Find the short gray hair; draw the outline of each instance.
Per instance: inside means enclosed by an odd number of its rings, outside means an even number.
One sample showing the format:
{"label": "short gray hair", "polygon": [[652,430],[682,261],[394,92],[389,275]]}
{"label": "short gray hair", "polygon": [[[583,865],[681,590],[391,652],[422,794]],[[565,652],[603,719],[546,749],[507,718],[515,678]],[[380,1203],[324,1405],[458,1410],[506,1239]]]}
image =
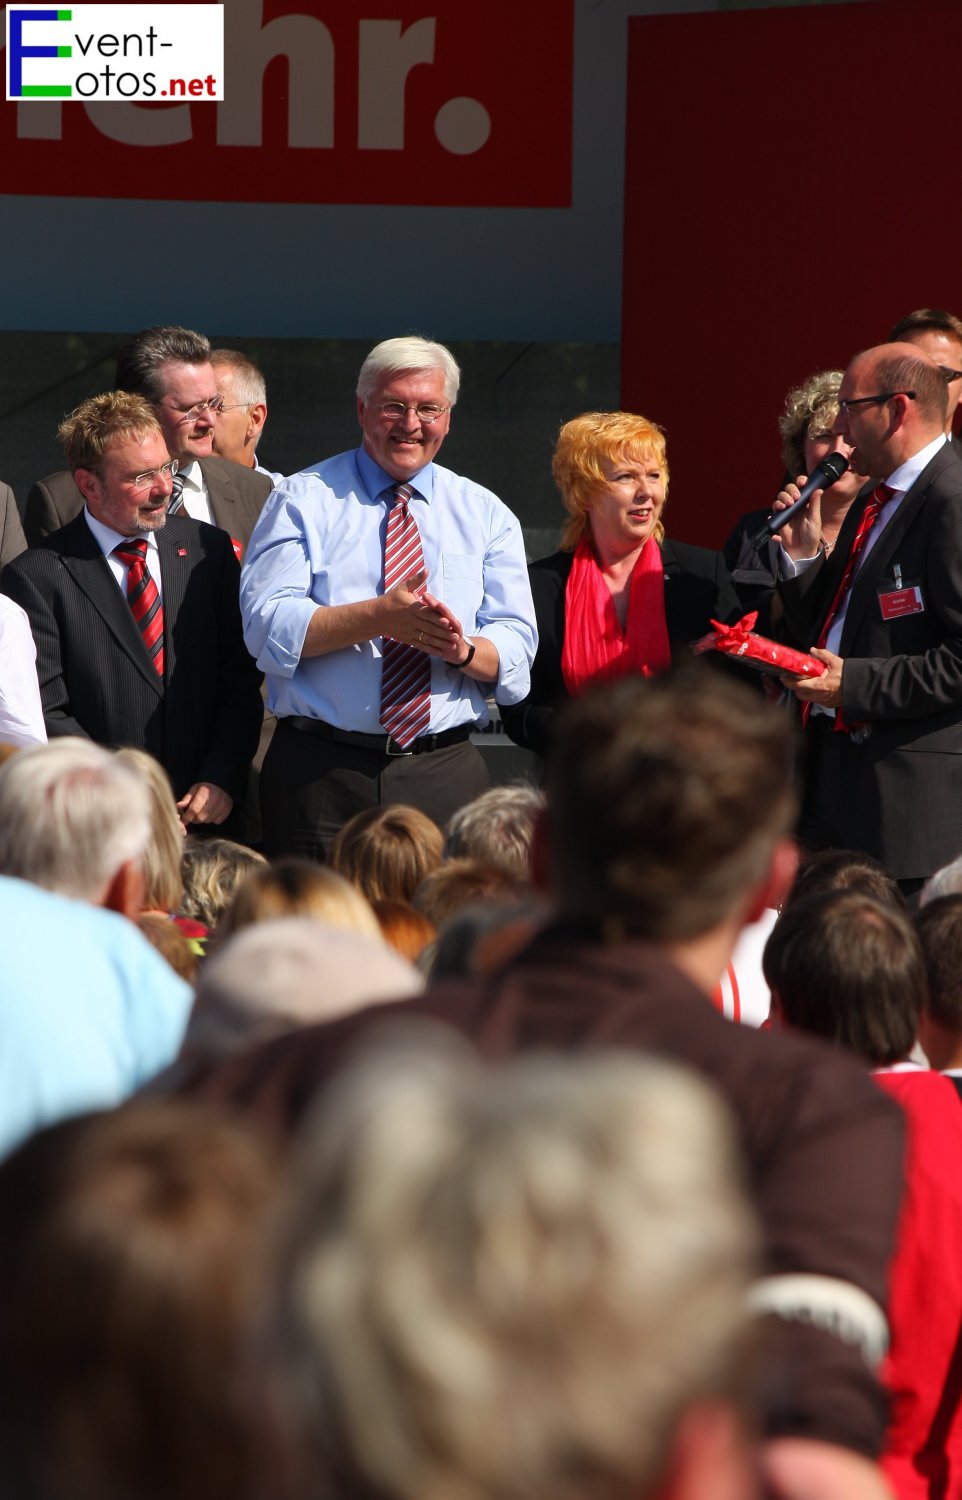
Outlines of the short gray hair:
{"label": "short gray hair", "polygon": [[390,1023],[394,1040],[334,1081],[306,1132],[291,1184],[282,1254],[285,1273],[274,1329],[283,1375],[321,1472],[338,1490],[408,1500],[527,1500],[540,1494],[563,1500],[639,1500],[657,1483],[681,1417],[699,1399],[732,1396],[740,1370],[757,1231],[740,1182],[733,1132],[723,1102],[700,1080],[663,1061],[602,1054],[572,1059],[530,1056],[489,1072],[464,1046],[424,1025]]}
{"label": "short gray hair", "polygon": [[220,367],[230,370],[233,378],[233,391],[238,402],[248,405],[267,404],[266,382],[264,375],[248,356],[239,351],[225,348],[211,350],[210,362],[214,368]]}
{"label": "short gray hair", "polygon": [[456,812],[445,827],[444,858],[469,858],[492,864],[524,879],[530,879],[530,850],[536,823],[546,804],[545,794],[525,780],[506,785],[492,787]]}
{"label": "short gray hair", "polygon": [[962,893],[962,855],[936,871],[923,886],[918,899],[918,904],[920,909],[932,901],[948,896]]}
{"label": "short gray hair", "polygon": [[155,325],[136,334],[122,346],[117,355],[116,385],[119,390],[140,395],[155,405],[167,392],[160,374],[161,368],[168,363],[202,365],[210,362],[210,342],[204,335],[177,325]]}
{"label": "short gray hair", "polygon": [[456,404],[460,381],[460,369],[452,354],[444,345],[426,339],[418,334],[381,341],[366,357],[359,372],[356,394],[365,404],[369,401],[380,383],[387,377],[400,374],[439,370],[443,376],[445,401],[452,407]]}
{"label": "short gray hair", "polygon": [[105,749],[79,737],[63,737],[19,751],[0,768],[0,874],[20,878],[65,896],[97,903],[123,864],[142,857],[150,832],[150,807],[148,789],[135,773]]}

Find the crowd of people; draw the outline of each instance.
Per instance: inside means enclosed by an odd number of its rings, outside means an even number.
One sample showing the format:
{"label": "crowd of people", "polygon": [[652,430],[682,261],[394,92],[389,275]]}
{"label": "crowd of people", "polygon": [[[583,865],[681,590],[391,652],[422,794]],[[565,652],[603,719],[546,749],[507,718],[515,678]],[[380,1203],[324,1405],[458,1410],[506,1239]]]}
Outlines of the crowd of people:
{"label": "crowd of people", "polygon": [[[557,553],[527,563],[519,521],[497,496],[436,462],[457,400],[460,370],[446,347],[414,335],[377,344],[357,377],[360,446],[288,478],[260,464],[267,387],[250,360],[180,326],[150,327],[121,348],[115,389],[87,400],[60,425],[67,469],[37,481],[21,511],[0,486],[0,909],[9,938],[0,995],[0,1471],[23,1500],[355,1497],[371,1500],[866,1500],[962,1498],[962,1199],[955,1154],[962,1142],[962,600],[962,466],[951,428],[962,385],[962,320],[920,308],[878,345],[790,390],[780,422],[786,476],[769,509],[741,517],[722,551],[669,540],[667,440],[655,422],[634,413],[583,411],[562,424],[552,464],[566,520]],[[540,758],[534,780],[496,786],[472,737],[495,705],[509,736]],[[764,675],[705,642],[749,616],[768,653]],[[833,452],[842,475],[797,506],[808,476]]]}

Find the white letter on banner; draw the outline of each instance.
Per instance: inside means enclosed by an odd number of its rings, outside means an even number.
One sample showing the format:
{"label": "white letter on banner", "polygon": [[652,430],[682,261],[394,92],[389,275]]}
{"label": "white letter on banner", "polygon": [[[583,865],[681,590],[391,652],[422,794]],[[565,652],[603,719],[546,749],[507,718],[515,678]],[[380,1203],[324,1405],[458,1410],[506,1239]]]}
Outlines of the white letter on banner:
{"label": "white letter on banner", "polygon": [[274,58],[286,55],[288,68],[288,145],[299,148],[332,148],[334,143],[334,43],[329,29],[317,19],[303,15],[280,16],[263,25],[262,0],[231,0],[225,32],[225,100],[218,105],[217,141],[219,145],[262,146],[263,74]]}
{"label": "white letter on banner", "polygon": [[400,150],[404,147],[405,108],[405,87],[408,74],[415,65],[434,61],[436,18],[423,18],[401,31],[401,22],[394,20],[362,20],[360,24],[359,63],[358,148]]}

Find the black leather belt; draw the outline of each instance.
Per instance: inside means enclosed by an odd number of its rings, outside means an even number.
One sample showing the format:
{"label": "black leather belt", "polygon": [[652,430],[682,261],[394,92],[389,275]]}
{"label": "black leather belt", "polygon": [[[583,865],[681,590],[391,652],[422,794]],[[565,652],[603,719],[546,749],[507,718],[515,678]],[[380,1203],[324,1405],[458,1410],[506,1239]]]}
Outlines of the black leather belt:
{"label": "black leather belt", "polygon": [[289,725],[299,731],[329,741],[390,756],[401,756],[422,754],[466,741],[471,736],[471,726],[463,725],[438,733],[422,736],[406,747],[400,746],[389,734],[371,734],[342,730],[323,721],[303,716],[287,716],[280,719],[280,723]]}

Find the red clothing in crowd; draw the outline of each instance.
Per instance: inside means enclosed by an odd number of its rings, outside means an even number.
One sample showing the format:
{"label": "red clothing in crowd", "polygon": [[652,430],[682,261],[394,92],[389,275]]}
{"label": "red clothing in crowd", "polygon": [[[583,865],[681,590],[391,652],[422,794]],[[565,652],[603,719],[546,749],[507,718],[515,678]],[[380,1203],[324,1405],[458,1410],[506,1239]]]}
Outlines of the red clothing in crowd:
{"label": "red clothing in crowd", "polygon": [[962,1104],[952,1084],[940,1075],[910,1066],[876,1073],[879,1086],[902,1106],[908,1122],[907,1185],[891,1272],[890,1323],[892,1344],[882,1372],[892,1405],[881,1465],[899,1500],[946,1500],[962,1496],[962,1144]]}

